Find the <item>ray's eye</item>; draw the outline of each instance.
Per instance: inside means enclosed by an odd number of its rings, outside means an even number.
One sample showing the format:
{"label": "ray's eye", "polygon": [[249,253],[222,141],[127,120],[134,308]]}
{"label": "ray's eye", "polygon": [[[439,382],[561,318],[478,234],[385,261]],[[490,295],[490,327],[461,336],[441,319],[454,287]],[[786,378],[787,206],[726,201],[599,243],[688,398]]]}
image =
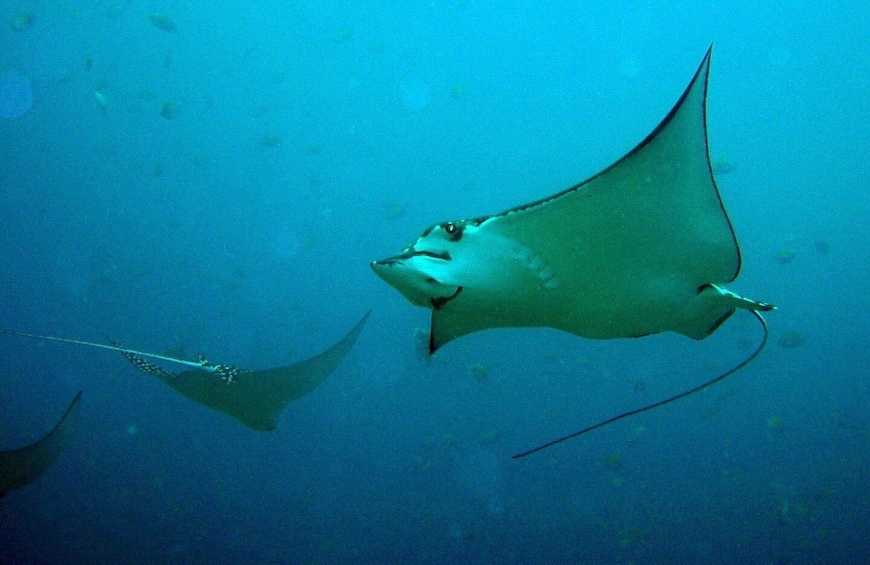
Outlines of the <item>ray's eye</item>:
{"label": "ray's eye", "polygon": [[451,234],[455,234],[457,230],[457,226],[453,223],[447,223],[444,228],[447,233],[453,235]]}

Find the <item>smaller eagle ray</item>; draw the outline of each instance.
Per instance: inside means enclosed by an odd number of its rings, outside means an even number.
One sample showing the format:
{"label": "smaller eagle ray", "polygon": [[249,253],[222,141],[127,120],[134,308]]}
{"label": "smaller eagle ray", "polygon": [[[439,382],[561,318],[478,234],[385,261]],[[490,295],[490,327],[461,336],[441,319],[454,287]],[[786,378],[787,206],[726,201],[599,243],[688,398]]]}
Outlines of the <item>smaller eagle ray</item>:
{"label": "smaller eagle ray", "polygon": [[635,338],[671,330],[697,340],[708,337],[738,309],[748,310],[763,324],[764,338],[758,349],[734,368],[700,386],[667,399],[621,415],[515,456],[521,457],[631,415],[677,400],[711,385],[746,365],[759,354],[767,340],[767,327],[759,312],[773,310],[774,306],[738,295],[720,286],[735,281],[742,263],[737,241],[714,179],[707,144],[706,101],[712,45],[685,90],[669,113],[644,140],[615,163],[589,179],[553,195],[494,214],[441,223],[425,229],[415,242],[396,256],[370,263],[375,273],[405,296],[412,304],[431,309],[430,353],[466,334],[496,327],[550,327],[591,339]]}
{"label": "smaller eagle ray", "polygon": [[22,448],[0,452],[0,499],[9,491],[26,486],[41,476],[55,461],[63,449],[74,422],[78,411],[82,395],[80,390],[62,417],[52,430],[35,443]]}
{"label": "smaller eagle ray", "polygon": [[[368,311],[347,335],[319,355],[293,365],[261,370],[249,370],[229,365],[211,363],[201,356],[196,362],[124,348],[113,342],[109,345],[52,336],[5,330],[0,330],[2,334],[82,345],[121,352],[138,369],[153,376],[185,396],[203,405],[234,417],[249,428],[260,431],[269,431],[276,428],[280,417],[287,404],[314,390],[332,374],[347,356],[359,335],[370,313]],[[146,357],[179,364],[194,368],[176,374],[146,360]]]}

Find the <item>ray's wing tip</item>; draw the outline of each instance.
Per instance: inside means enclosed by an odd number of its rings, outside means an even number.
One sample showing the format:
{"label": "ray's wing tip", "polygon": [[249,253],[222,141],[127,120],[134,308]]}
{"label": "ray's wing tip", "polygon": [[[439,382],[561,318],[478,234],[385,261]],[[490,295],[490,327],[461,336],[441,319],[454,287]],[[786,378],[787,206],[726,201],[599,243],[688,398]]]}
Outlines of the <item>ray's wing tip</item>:
{"label": "ray's wing tip", "polygon": [[372,309],[368,309],[362,316],[352,329],[348,333],[346,337],[356,334],[357,335],[361,332],[363,327],[372,313]]}
{"label": "ray's wing tip", "polygon": [[67,422],[74,424],[75,415],[78,411],[79,406],[84,392],[81,389],[76,395],[53,429],[48,435],[52,435],[60,429],[68,426]]}
{"label": "ray's wing tip", "polygon": [[361,327],[368,319],[372,313],[372,309],[365,310],[365,312],[354,326],[350,333],[357,329],[361,328]]}
{"label": "ray's wing tip", "polygon": [[81,389],[76,395],[72,401],[61,419],[62,422],[69,414],[73,409],[77,408],[81,401],[83,395],[83,391]]}
{"label": "ray's wing tip", "polygon": [[436,339],[436,336],[434,318],[430,320],[429,340],[428,347],[429,356],[433,356],[446,342],[442,342]]}

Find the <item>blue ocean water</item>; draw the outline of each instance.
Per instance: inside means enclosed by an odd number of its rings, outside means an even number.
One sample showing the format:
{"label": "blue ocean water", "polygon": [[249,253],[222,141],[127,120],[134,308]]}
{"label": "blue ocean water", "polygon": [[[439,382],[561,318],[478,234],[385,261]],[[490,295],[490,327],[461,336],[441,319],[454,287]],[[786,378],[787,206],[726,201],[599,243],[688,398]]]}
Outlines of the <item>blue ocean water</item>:
{"label": "blue ocean water", "polygon": [[[40,479],[0,500],[0,560],[4,563],[556,563],[867,563],[870,447],[867,272],[870,256],[865,162],[870,140],[870,9],[862,2],[523,2],[476,0],[413,2],[141,2],[134,0],[40,2],[11,0],[0,7],[0,71],[29,79],[34,103],[20,118],[0,118],[0,327],[104,343],[105,335],[138,350],[265,368],[307,359],[340,339],[369,308],[374,311],[352,353],[323,386],[288,407],[275,432],[253,432],[226,415],[201,407],[129,365],[121,355],[89,348],[0,336],[0,450],[23,446],[48,431],[78,390],[85,391],[75,431],[60,459]],[[492,330],[460,338],[427,360],[418,345],[430,319],[372,273],[368,261],[398,253],[432,223],[491,213],[551,194],[596,173],[637,144],[672,107],[711,42],[715,42],[708,105],[711,152],[720,166],[719,187],[741,246],[744,268],[733,290],[780,306],[768,316],[772,341],[757,361],[714,388],[523,459],[509,459],[519,451],[698,384],[740,360],[761,337],[756,323],[742,312],[701,343],[671,334],[633,340],[591,341],[549,330]]]}

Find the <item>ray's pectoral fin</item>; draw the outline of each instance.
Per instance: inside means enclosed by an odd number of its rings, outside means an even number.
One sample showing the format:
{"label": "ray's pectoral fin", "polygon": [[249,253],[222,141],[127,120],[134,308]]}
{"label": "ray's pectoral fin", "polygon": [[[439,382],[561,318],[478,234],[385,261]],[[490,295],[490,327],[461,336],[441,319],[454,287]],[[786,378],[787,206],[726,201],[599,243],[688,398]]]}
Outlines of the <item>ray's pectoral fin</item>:
{"label": "ray's pectoral fin", "polygon": [[9,491],[22,487],[36,480],[54,463],[63,449],[74,422],[78,411],[82,395],[81,390],[76,396],[60,420],[52,430],[41,439],[30,445],[19,449],[0,452],[0,499]]}
{"label": "ray's pectoral fin", "polygon": [[344,338],[322,353],[305,361],[289,366],[260,370],[244,370],[226,365],[213,365],[203,361],[203,369],[195,369],[173,374],[135,355],[124,353],[136,367],[154,376],[186,397],[205,406],[228,414],[250,428],[260,431],[269,431],[276,428],[280,417],[287,404],[316,389],[332,374],[347,356],[359,335],[370,313],[369,311]]}
{"label": "ray's pectoral fin", "polygon": [[492,320],[492,314],[485,312],[479,312],[477,316],[469,316],[465,312],[447,308],[433,310],[431,314],[429,344],[429,353],[433,354],[444,345],[455,339],[471,333],[498,326],[496,321]]}

